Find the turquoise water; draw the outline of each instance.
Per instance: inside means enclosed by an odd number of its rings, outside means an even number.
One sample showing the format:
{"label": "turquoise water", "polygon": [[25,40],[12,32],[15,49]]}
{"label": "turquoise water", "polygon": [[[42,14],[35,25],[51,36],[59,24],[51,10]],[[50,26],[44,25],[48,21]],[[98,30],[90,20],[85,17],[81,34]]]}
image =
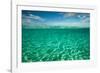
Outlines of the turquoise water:
{"label": "turquoise water", "polygon": [[60,61],[67,60],[65,61],[70,60],[89,60],[90,58],[90,35],[89,28],[82,28],[72,29],[74,28],[70,29],[70,28],[68,29],[22,29],[22,62],[38,62],[43,61],[41,62],[48,61]]}

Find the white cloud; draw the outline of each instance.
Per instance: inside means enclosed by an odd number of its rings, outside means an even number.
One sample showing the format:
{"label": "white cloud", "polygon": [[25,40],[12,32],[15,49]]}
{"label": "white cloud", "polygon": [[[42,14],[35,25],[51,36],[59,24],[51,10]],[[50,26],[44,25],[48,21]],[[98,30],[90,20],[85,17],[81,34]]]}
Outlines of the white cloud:
{"label": "white cloud", "polygon": [[90,20],[90,18],[85,15],[79,15],[77,16],[81,21],[83,23],[88,23]]}
{"label": "white cloud", "polygon": [[47,23],[47,25],[54,26],[59,26],[72,27],[89,27],[89,23],[85,22],[85,20],[77,22],[64,22],[66,21],[58,22],[51,22]]}
{"label": "white cloud", "polygon": [[31,21],[31,19],[40,21],[44,21],[45,19],[39,16],[31,14],[30,13],[27,17],[26,15],[23,17],[29,20],[30,19]]}
{"label": "white cloud", "polygon": [[83,19],[87,18],[87,16],[85,15],[77,15],[78,18]]}
{"label": "white cloud", "polygon": [[86,18],[81,21],[84,23],[86,23],[90,21],[90,19],[88,18]]}
{"label": "white cloud", "polygon": [[26,20],[27,23],[31,23],[31,20],[30,19],[26,19]]}
{"label": "white cloud", "polygon": [[70,12],[62,14],[65,16],[63,17],[72,17],[76,15],[77,14],[73,12]]}

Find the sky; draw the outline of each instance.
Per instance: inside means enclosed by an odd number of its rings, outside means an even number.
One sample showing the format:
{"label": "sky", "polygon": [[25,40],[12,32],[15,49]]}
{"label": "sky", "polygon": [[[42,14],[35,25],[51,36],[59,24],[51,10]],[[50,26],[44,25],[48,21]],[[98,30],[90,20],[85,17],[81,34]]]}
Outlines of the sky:
{"label": "sky", "polygon": [[58,12],[44,11],[36,11],[22,10],[22,22],[23,28],[33,28],[38,27],[36,28],[40,27],[43,28],[41,27],[46,27],[44,28],[49,27],[57,26],[62,27],[82,27],[80,28],[84,27],[82,28],[88,28],[90,25],[90,14],[88,13],[84,13],[70,12]]}

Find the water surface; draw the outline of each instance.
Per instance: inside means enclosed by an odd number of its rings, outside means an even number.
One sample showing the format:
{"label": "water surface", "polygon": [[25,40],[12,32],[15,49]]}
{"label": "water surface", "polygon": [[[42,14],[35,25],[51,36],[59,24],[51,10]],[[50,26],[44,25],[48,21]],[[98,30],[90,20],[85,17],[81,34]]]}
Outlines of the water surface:
{"label": "water surface", "polygon": [[90,35],[89,28],[77,28],[73,29],[73,28],[71,29],[67,28],[65,29],[22,29],[22,62],[38,62],[43,61],[41,62],[48,61],[60,61],[67,60],[65,61],[70,60],[89,60],[90,58]]}

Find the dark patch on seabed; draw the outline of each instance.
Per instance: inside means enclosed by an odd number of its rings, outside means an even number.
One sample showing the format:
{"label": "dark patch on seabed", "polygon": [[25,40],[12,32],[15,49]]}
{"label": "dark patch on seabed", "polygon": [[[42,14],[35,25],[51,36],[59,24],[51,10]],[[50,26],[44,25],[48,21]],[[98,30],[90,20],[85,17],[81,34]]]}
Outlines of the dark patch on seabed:
{"label": "dark patch on seabed", "polygon": [[77,60],[89,60],[90,58],[90,29],[88,28],[82,28],[80,29],[22,29],[22,62],[38,62],[43,61],[41,62],[48,61],[56,61]]}

